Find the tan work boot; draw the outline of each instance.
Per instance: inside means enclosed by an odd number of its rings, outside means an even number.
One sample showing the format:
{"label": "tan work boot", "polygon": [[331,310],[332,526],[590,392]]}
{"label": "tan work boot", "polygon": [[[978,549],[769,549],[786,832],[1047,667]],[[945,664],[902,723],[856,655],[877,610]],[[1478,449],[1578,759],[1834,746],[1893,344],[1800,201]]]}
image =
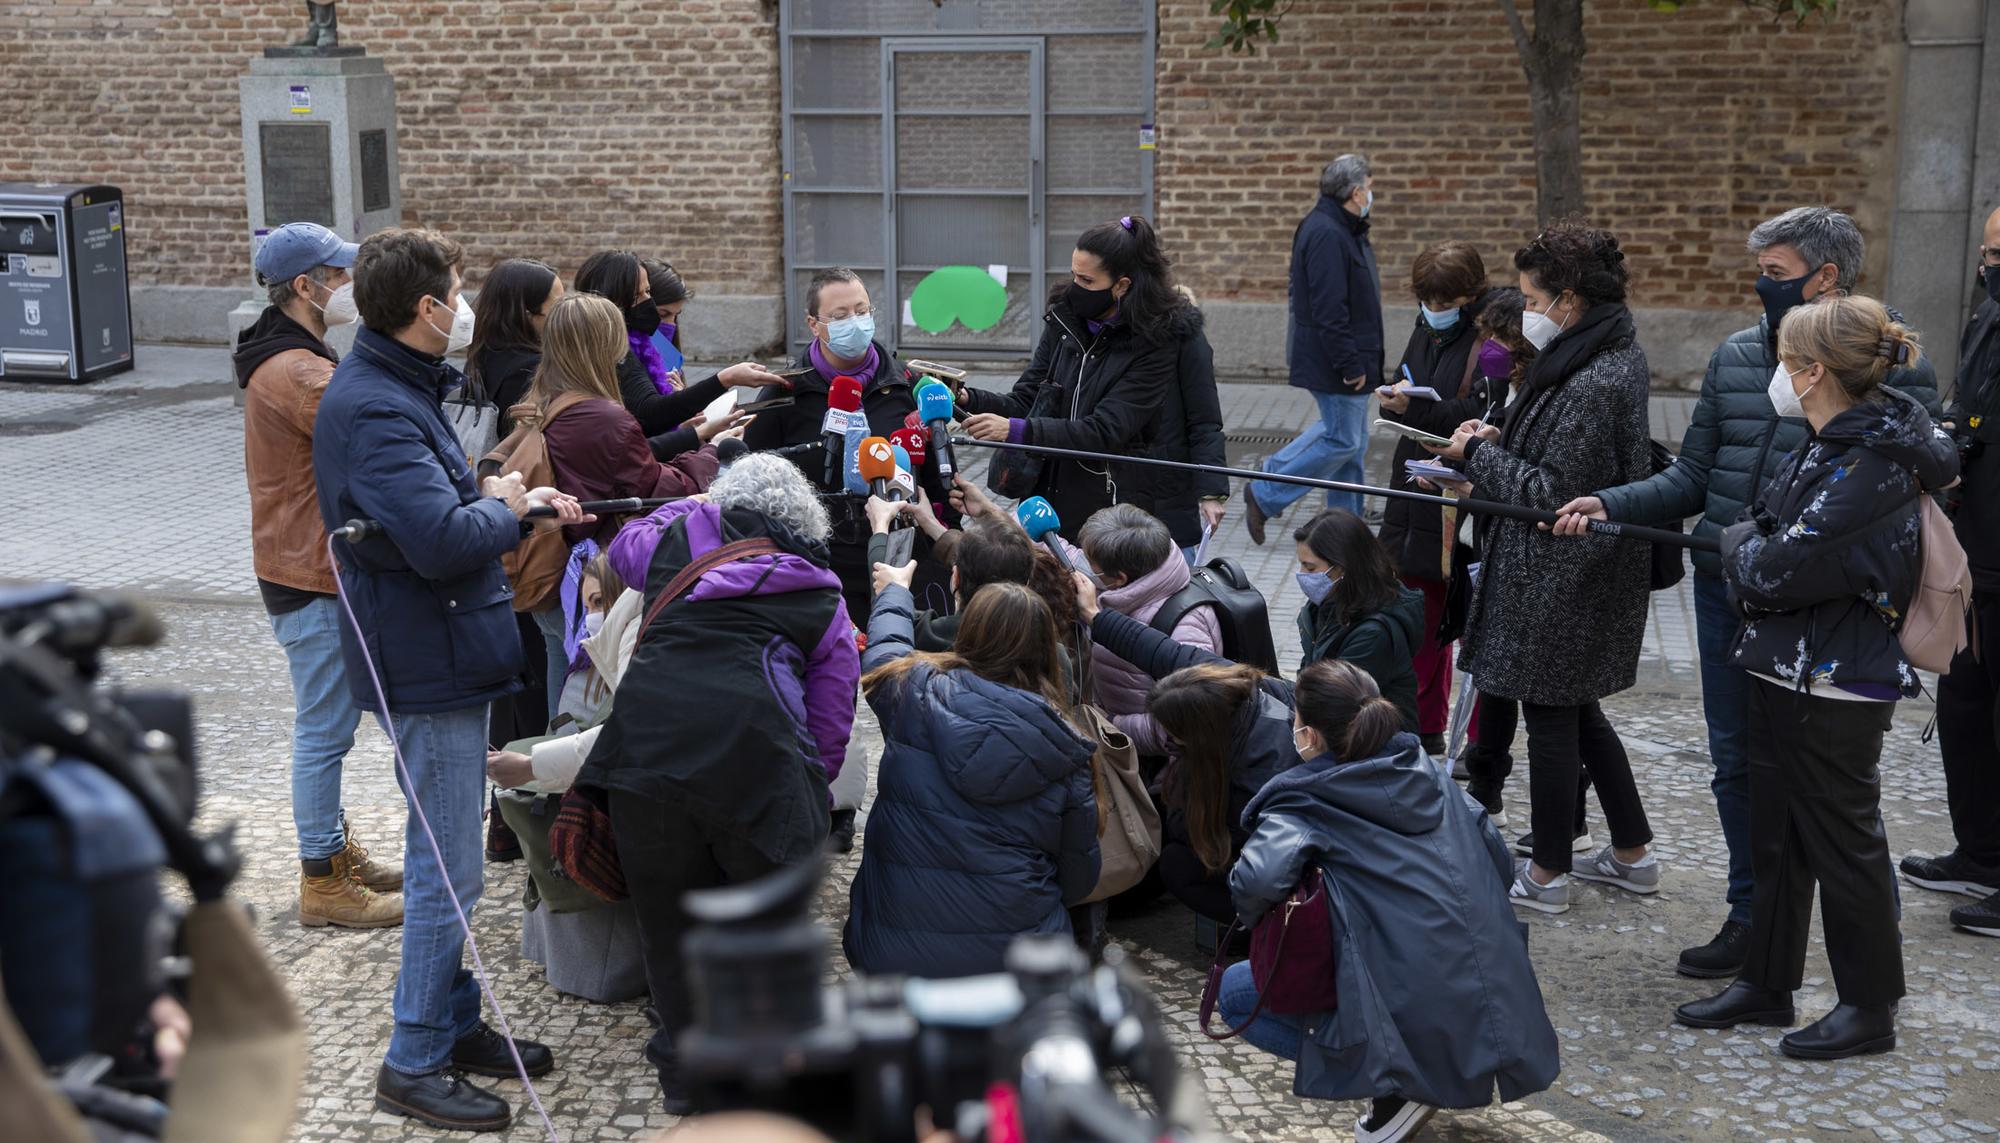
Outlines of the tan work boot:
{"label": "tan work boot", "polygon": [[299,910],[300,923],[306,927],[376,928],[397,926],[403,923],[403,904],[400,894],[378,894],[344,872],[337,871],[327,875],[302,874]]}
{"label": "tan work boot", "polygon": [[344,848],[330,858],[336,873],[345,873],[376,893],[399,893],[403,885],[403,874],[401,868],[372,861],[368,852],[359,842],[353,828],[347,824],[343,814],[343,830],[346,838]]}

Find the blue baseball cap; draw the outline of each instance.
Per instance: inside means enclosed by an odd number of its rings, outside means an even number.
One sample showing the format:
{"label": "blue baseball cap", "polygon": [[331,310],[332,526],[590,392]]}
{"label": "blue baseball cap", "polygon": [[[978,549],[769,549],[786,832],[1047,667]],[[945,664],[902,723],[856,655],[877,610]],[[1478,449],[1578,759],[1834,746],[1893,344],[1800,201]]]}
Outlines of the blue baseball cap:
{"label": "blue baseball cap", "polygon": [[358,244],[344,241],[332,230],[314,223],[292,223],[275,228],[265,238],[255,257],[254,268],[265,282],[287,281],[322,265],[345,269],[353,264],[358,250]]}

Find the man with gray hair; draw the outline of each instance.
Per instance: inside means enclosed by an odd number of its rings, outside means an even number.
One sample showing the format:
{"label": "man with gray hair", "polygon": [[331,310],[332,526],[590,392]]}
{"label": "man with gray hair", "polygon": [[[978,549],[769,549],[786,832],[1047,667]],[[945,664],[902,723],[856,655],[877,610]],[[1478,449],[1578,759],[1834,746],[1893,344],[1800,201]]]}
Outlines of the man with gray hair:
{"label": "man with gray hair", "polygon": [[[1295,230],[1289,274],[1288,337],[1289,384],[1313,393],[1320,420],[1266,461],[1263,471],[1360,483],[1368,440],[1368,393],[1383,383],[1384,341],[1379,277],[1368,235],[1373,173],[1365,156],[1353,152],[1336,157],[1320,176],[1320,200]],[[1253,543],[1263,544],[1266,524],[1304,494],[1303,486],[1256,480],[1245,489],[1246,526]],[[1328,491],[1326,505],[1361,513],[1359,494]]]}
{"label": "man with gray hair", "polygon": [[[1740,517],[1757,492],[1808,433],[1805,420],[1779,418],[1767,392],[1778,361],[1775,348],[1779,326],[1789,311],[1830,292],[1852,290],[1863,260],[1864,239],[1850,216],[1825,206],[1792,209],[1753,228],[1746,243],[1759,271],[1754,285],[1765,310],[1758,324],[1730,335],[1712,355],[1677,462],[1651,478],[1579,497],[1558,512],[1656,526],[1702,513],[1694,534],[1713,537]],[[1745,960],[1754,881],[1750,862],[1748,754],[1748,675],[1728,662],[1739,617],[1729,603],[1717,553],[1695,551],[1692,585],[1705,717],[1714,772],[1712,782],[1728,854],[1728,918],[1712,942],[1682,951],[1676,971],[1705,980],[1736,975]],[[1935,419],[1941,413],[1934,372],[1927,357],[1892,372],[1887,383],[1920,401]],[[1564,533],[1581,532],[1581,520],[1556,528]]]}

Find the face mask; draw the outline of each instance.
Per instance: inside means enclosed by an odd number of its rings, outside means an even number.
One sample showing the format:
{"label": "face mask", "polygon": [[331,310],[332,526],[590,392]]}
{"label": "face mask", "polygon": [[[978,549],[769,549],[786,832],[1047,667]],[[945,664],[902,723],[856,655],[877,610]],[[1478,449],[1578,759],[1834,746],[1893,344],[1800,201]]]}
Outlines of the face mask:
{"label": "face mask", "polygon": [[1986,292],[1989,298],[1996,302],[2000,302],[2000,267],[1981,267],[1980,274]]}
{"label": "face mask", "polygon": [[328,327],[350,324],[358,320],[358,313],[353,294],[353,283],[350,281],[333,290],[325,306],[319,306],[317,302],[312,302],[321,312],[323,320]]}
{"label": "face mask", "polygon": [[1497,340],[1488,339],[1483,345],[1479,354],[1478,363],[1482,376],[1494,379],[1506,379],[1511,376],[1513,365],[1513,353]]}
{"label": "face mask", "polygon": [[587,637],[593,637],[601,632],[606,617],[604,613],[592,611],[586,613],[583,619],[583,627]]}
{"label": "face mask", "polygon": [[1306,745],[1302,744],[1300,738],[1302,734],[1310,728],[1304,727],[1296,727],[1293,732],[1292,739],[1295,750],[1303,759],[1310,759],[1317,756],[1317,752],[1312,750]]}
{"label": "face mask", "polygon": [[663,321],[656,332],[670,342],[672,342],[677,334],[677,324],[673,322],[665,322]]}
{"label": "face mask", "polygon": [[1423,318],[1432,329],[1441,332],[1452,328],[1459,322],[1461,310],[1456,307],[1440,311],[1434,311],[1420,304]]}
{"label": "face mask", "polygon": [[[449,331],[439,329],[426,318],[425,323],[435,332],[447,338],[447,346],[443,352],[447,356],[460,352],[471,343],[474,327],[474,316],[472,308],[461,295]],[[443,306],[442,301],[432,296],[433,301]]]}
{"label": "face mask", "polygon": [[[1793,374],[1780,364],[1774,373],[1767,390],[1775,410],[1780,417],[1803,418],[1806,414],[1802,403],[1803,395],[1795,392],[1791,380]],[[1817,386],[1815,382],[1808,386],[1807,393]]]}
{"label": "face mask", "polygon": [[874,337],[875,329],[872,314],[860,314],[826,323],[827,347],[835,355],[845,360],[859,359],[866,353]]}
{"label": "face mask", "polygon": [[1299,572],[1294,574],[1297,584],[1312,604],[1317,605],[1323,602],[1331,593],[1338,581],[1329,573],[1319,573]]}
{"label": "face mask", "polygon": [[634,302],[626,308],[624,318],[629,331],[642,337],[649,337],[661,327],[662,319],[657,303],[651,297]]}
{"label": "face mask", "polygon": [[1114,287],[1099,289],[1088,289],[1072,282],[1065,295],[1071,309],[1079,316],[1089,320],[1098,320],[1118,302],[1114,295]]}
{"label": "face mask", "polygon": [[1804,303],[1803,289],[1805,284],[1817,270],[1790,280],[1778,280],[1761,276],[1755,281],[1755,289],[1764,305],[1769,332],[1774,337],[1786,312]]}
{"label": "face mask", "polygon": [[1538,352],[1544,350],[1566,328],[1567,318],[1560,324],[1547,316],[1556,303],[1553,298],[1544,312],[1524,311],[1522,322],[1522,331],[1524,338],[1534,345]]}
{"label": "face mask", "polygon": [[1360,213],[1360,217],[1365,218],[1369,217],[1372,210],[1373,195],[1372,189],[1367,191],[1363,206]]}

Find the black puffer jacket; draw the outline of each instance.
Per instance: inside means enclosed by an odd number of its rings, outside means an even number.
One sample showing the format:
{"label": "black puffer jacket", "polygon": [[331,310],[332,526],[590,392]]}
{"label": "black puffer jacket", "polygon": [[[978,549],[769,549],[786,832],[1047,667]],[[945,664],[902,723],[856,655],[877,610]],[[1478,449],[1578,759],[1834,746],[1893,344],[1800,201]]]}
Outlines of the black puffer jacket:
{"label": "black puffer jacket", "polygon": [[1976,592],[2000,592],[2000,302],[1985,300],[1979,306],[1962,334],[1958,373],[1948,418],[1956,425],[1955,435],[1965,445],[1962,486],[1957,490],[1958,507],[1954,516],[1957,535],[1967,554]]}
{"label": "black puffer jacket", "polygon": [[[1176,314],[1175,327],[1179,332],[1178,366],[1174,381],[1164,388],[1159,414],[1150,431],[1144,454],[1156,459],[1220,466],[1227,465],[1223,426],[1213,362],[1213,350],[1206,338],[1202,312],[1190,305]],[[1214,474],[1197,474],[1143,465],[1115,464],[1111,473],[1121,501],[1139,507],[1165,522],[1179,547],[1198,546],[1202,532],[1197,502],[1204,497],[1229,495],[1229,478]]]}
{"label": "black puffer jacket", "polygon": [[[997,414],[1022,421],[1020,443],[1120,454],[1142,442],[1178,372],[1180,343],[1170,338],[1156,342],[1136,333],[1121,319],[1101,326],[1094,334],[1060,297],[1045,312],[1045,329],[1030,365],[1007,394],[965,388],[960,404],[970,412]],[[1047,457],[1033,493],[1046,497],[1060,517],[1062,534],[1073,539],[1088,515],[1114,502],[1109,464]],[[1036,399],[1046,391],[1043,407],[1036,410]]]}
{"label": "black puffer jacket", "polygon": [[1732,665],[1811,688],[1892,689],[1906,697],[1919,693],[1919,677],[1904,656],[1896,632],[1921,576],[1919,494],[1949,484],[1959,471],[1955,447],[1914,398],[1886,389],[1883,399],[1861,403],[1838,414],[1786,461],[1752,506],[1751,517],[1722,532],[1722,573],[1747,619],[1732,648]]}
{"label": "black puffer jacket", "polygon": [[[1436,401],[1412,397],[1404,413],[1382,409],[1381,417],[1448,438],[1465,419],[1482,418],[1495,402],[1489,398],[1496,385],[1477,373],[1476,362],[1482,340],[1473,325],[1495,291],[1487,290],[1465,307],[1448,340],[1440,344],[1420,314],[1401,358],[1401,366],[1408,368],[1413,385],[1431,387],[1441,395]],[[1442,507],[1392,498],[1383,504],[1383,522],[1378,533],[1402,575],[1432,581],[1445,580]],[[1406,461],[1436,459],[1410,438],[1398,437],[1391,463],[1391,486],[1414,488],[1414,481],[1404,476]],[[1497,383],[1498,392],[1504,397],[1505,380]],[[1391,381],[1401,381],[1400,369]]]}

